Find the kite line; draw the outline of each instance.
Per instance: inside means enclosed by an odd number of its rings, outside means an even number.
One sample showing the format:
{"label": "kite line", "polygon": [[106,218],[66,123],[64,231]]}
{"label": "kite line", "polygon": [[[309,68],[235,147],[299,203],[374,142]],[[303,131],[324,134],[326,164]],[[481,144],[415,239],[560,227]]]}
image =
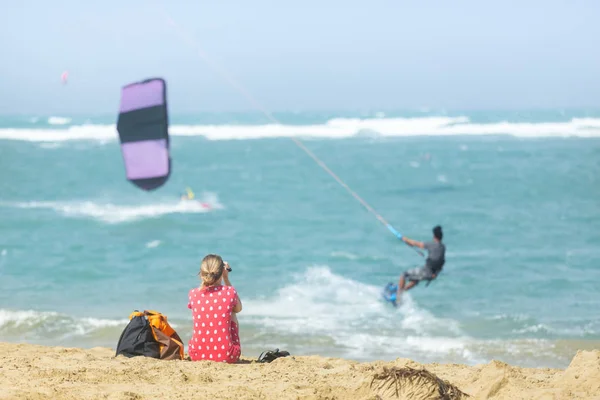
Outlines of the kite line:
{"label": "kite line", "polygon": [[[175,29],[179,34],[180,37],[196,50],[201,59],[209,65],[212,69],[241,94],[243,95],[250,104],[265,115],[272,123],[279,125],[283,125],[280,121],[275,118],[272,113],[259,103],[244,87],[239,84],[228,74],[226,70],[212,60],[189,34],[175,22],[173,18],[163,9],[159,6],[157,6],[167,20]],[[372,214],[393,234],[400,240],[404,236],[399,232],[388,222],[372,207],[353,190],[336,174],[320,159],[297,138],[291,137],[290,139],[336,181],[351,195]],[[420,250],[407,244],[420,255],[425,256]]]}

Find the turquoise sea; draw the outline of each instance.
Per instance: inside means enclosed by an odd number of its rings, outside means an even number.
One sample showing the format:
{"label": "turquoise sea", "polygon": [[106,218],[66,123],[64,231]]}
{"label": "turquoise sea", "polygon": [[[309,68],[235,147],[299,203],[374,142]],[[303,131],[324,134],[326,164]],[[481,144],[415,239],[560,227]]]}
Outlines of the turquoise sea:
{"label": "turquoise sea", "polygon": [[[133,309],[154,309],[165,313],[186,344],[191,334],[191,315],[186,306],[188,290],[198,284],[196,275],[202,256],[215,251],[232,265],[231,279],[245,305],[240,318],[243,355],[252,357],[269,348],[279,347],[297,355],[316,354],[362,360],[409,358],[424,362],[480,363],[495,359],[523,366],[566,367],[578,349],[600,348],[600,110],[579,110],[450,112],[441,110],[385,111],[369,112],[294,112],[274,114],[283,124],[275,126],[254,113],[171,115],[173,173],[165,187],[147,194],[126,181],[115,125],[116,116],[0,116],[0,340],[80,347],[114,346]],[[288,138],[297,137],[402,234],[418,240],[429,240],[433,225],[443,225],[448,253],[443,275],[428,287],[419,286],[410,292],[398,310],[381,301],[380,291],[388,281],[396,281],[403,270],[420,265],[422,259],[400,241]],[[178,199],[186,186],[215,207],[209,211]]]}

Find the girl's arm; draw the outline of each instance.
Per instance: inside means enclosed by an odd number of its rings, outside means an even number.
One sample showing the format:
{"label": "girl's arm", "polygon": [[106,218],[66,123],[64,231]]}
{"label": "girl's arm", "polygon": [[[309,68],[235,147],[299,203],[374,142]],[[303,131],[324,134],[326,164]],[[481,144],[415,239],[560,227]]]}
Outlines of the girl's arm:
{"label": "girl's arm", "polygon": [[[233,286],[230,281],[228,275],[229,271],[226,269],[230,266],[226,262],[226,267],[223,272],[223,279],[225,286]],[[242,309],[242,303],[236,290],[236,297],[237,301],[235,307],[234,306],[233,311],[234,313],[238,313],[243,310]]]}

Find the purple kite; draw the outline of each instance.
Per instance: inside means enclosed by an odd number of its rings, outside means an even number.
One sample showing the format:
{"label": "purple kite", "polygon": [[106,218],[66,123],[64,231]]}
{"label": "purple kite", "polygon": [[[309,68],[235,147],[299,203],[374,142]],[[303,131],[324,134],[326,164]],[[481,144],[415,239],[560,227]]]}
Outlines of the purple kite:
{"label": "purple kite", "polygon": [[126,172],[127,179],[140,188],[147,191],[156,189],[163,185],[168,179],[171,171],[171,162],[169,151],[168,118],[166,95],[166,82],[160,78],[154,78],[134,83],[122,87],[120,107],[117,125]]}

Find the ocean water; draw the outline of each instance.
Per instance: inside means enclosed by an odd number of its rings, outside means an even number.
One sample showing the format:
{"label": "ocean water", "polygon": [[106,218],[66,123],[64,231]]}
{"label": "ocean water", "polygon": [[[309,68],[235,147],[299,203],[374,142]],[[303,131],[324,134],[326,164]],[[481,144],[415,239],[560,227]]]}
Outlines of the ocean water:
{"label": "ocean water", "polygon": [[[1,116],[0,124],[0,340],[82,347],[105,346],[114,348],[132,310],[155,309],[164,312],[186,343],[191,334],[191,314],[186,307],[188,290],[198,284],[197,273],[202,256],[215,251],[232,265],[231,279],[245,305],[240,317],[243,354],[251,357],[276,346],[297,355],[314,354],[364,360],[410,358],[423,362],[454,362],[475,364],[495,359],[523,366],[566,367],[578,349],[600,348],[600,110],[562,110],[507,112],[454,112],[419,110],[410,112],[293,112],[276,114],[282,125],[274,125],[254,113],[178,115],[171,116],[173,172],[167,184],[156,192],[144,193],[126,181],[113,116]],[[402,307],[395,309],[381,300],[380,291],[388,281],[396,281],[403,270],[420,265],[422,259],[394,236],[288,138],[297,137],[398,230],[416,240],[429,240],[433,225],[442,224],[448,251],[444,272],[430,287],[419,286],[407,294]],[[191,186],[199,198],[214,205],[210,211],[178,199],[185,186]]]}

